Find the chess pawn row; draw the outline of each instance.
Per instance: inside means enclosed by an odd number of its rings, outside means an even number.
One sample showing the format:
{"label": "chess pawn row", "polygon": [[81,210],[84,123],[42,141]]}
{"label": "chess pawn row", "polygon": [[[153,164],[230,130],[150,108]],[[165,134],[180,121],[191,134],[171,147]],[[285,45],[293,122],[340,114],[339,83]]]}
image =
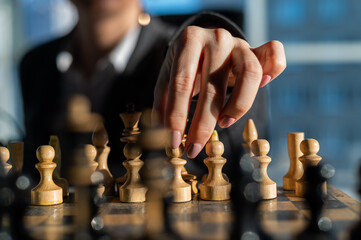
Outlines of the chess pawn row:
{"label": "chess pawn row", "polygon": [[166,147],[166,152],[169,158],[168,162],[173,168],[173,180],[170,187],[173,194],[173,201],[176,202],[186,202],[191,200],[192,196],[192,192],[191,185],[185,182],[182,175],[182,169],[186,170],[185,169],[184,167],[187,162],[186,160],[181,158],[183,156],[184,152],[184,145],[182,144],[176,149],[172,149],[170,145]]}
{"label": "chess pawn row", "polygon": [[259,164],[259,179],[258,179],[260,186],[260,192],[262,199],[273,199],[277,197],[277,187],[276,183],[269,178],[267,171],[268,166],[271,161],[271,159],[267,154],[269,153],[270,149],[270,145],[268,141],[264,139],[257,139],[252,142],[252,152],[254,153],[254,157],[253,157]]}
{"label": "chess pawn row", "polygon": [[221,156],[224,152],[224,147],[223,143],[219,141],[219,139],[217,131],[214,131],[208,142],[206,146],[206,152],[208,156],[204,161],[208,169],[208,175],[206,180],[200,184],[200,198],[204,200],[226,200],[230,199],[230,195],[231,185],[228,181],[225,180],[222,173],[222,169],[225,164],[227,160]]}
{"label": "chess pawn row", "polygon": [[52,162],[54,158],[55,154],[54,148],[48,145],[44,145],[46,146],[41,146],[37,149],[36,154],[37,158],[40,162],[35,165],[41,176],[39,184],[35,188],[31,190],[31,204],[36,205],[50,205],[59,204],[63,202],[63,192],[62,188],[56,185],[53,180],[52,175],[55,168],[56,164]]}
{"label": "chess pawn row", "polygon": [[8,174],[12,167],[12,165],[8,163],[6,162],[8,162],[10,158],[10,154],[9,150],[5,147],[0,147],[0,177],[6,177]]}
{"label": "chess pawn row", "polygon": [[[316,154],[319,152],[320,147],[318,141],[314,139],[306,139],[302,141],[300,145],[300,149],[303,154],[299,159],[303,166],[303,169],[307,169],[308,166],[315,166],[321,161],[322,157]],[[296,196],[303,197],[305,196],[307,184],[305,170],[301,178],[296,181],[295,190]],[[322,186],[322,190],[326,195],[327,191],[327,184],[325,181]]]}

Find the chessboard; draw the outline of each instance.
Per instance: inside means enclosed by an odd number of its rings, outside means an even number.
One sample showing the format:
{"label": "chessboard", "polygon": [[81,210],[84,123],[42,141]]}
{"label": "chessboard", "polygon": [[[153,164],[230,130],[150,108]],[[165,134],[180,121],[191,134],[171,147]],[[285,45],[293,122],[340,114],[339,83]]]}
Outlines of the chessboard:
{"label": "chessboard", "polygon": [[[230,201],[209,201],[199,200],[196,195],[191,202],[171,204],[167,213],[172,227],[183,239],[228,239],[234,218]],[[258,212],[262,229],[274,239],[292,239],[305,228],[310,213],[304,198],[296,197],[294,192],[282,190],[282,187],[278,187],[276,199],[261,201]],[[29,206],[24,218],[25,225],[34,239],[73,239],[73,234],[77,231],[74,221],[75,204],[71,201],[66,201],[62,204],[50,206]],[[110,198],[99,210],[101,222],[107,235],[112,239],[136,239],[144,233],[146,220],[145,216],[147,203],[120,203],[118,197]],[[349,230],[358,220],[361,214],[360,203],[336,188],[328,185],[328,196],[322,214],[323,228],[329,228],[333,239],[348,239]]]}

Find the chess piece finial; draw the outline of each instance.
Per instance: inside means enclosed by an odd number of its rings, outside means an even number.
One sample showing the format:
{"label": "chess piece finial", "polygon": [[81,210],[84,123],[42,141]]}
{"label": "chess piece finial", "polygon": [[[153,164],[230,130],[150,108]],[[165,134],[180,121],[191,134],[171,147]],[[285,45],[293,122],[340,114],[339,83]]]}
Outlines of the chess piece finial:
{"label": "chess piece finial", "polygon": [[253,120],[252,119],[248,119],[245,125],[243,133],[243,138],[244,142],[242,143],[243,149],[244,147],[245,152],[251,156],[254,156],[253,152],[251,150],[251,146],[252,142],[258,138],[258,134]]}
{"label": "chess piece finial", "polygon": [[[308,166],[316,166],[322,159],[322,157],[316,154],[319,152],[320,147],[318,141],[314,139],[305,139],[301,142],[300,147],[301,151],[303,154],[299,159],[303,166],[304,172],[301,178],[296,181],[296,196],[303,197],[305,196],[307,185],[307,181],[305,172]],[[326,182],[325,182],[322,187],[323,192],[327,194],[327,186]]]}
{"label": "chess piece finial", "polygon": [[181,158],[183,156],[184,152],[184,146],[182,143],[178,148],[174,149],[169,145],[166,148],[166,152],[169,158],[168,162],[173,168],[173,180],[171,184],[171,190],[173,194],[173,201],[176,202],[186,202],[191,200],[192,196],[192,192],[191,185],[190,185],[183,180],[182,173],[182,169],[187,162],[186,160]]}
{"label": "chess piece finial", "polygon": [[110,152],[110,147],[107,145],[109,141],[109,138],[106,130],[103,123],[101,122],[99,123],[98,123],[93,133],[92,138],[93,145],[96,147],[97,154],[95,160],[98,164],[98,166],[96,170],[97,171],[103,175],[104,183],[104,195],[109,196],[114,196],[115,193],[114,188],[114,180],[108,166],[108,156]]}
{"label": "chess piece finial", "polygon": [[41,177],[40,182],[36,187],[31,190],[31,203],[34,205],[51,205],[58,204],[63,202],[63,198],[62,188],[56,185],[53,180],[52,174],[56,166],[56,164],[52,162],[54,158],[55,154],[54,148],[48,145],[44,145],[39,147],[36,152],[36,155],[39,161],[40,162],[35,165],[39,172]]}
{"label": "chess piece finial", "polygon": [[208,169],[208,174],[207,178],[200,186],[200,198],[204,200],[226,200],[230,199],[231,184],[225,180],[222,173],[222,169],[225,164],[227,160],[221,156],[224,151],[224,147],[223,143],[219,141],[218,132],[214,130],[206,146],[206,152],[208,156],[204,161]]}
{"label": "chess piece finial", "polygon": [[273,199],[277,197],[277,187],[276,183],[269,178],[267,171],[268,166],[271,161],[271,159],[267,154],[269,153],[270,149],[270,145],[268,141],[264,139],[258,139],[253,141],[251,145],[254,156],[253,158],[258,162],[259,162],[259,171],[260,175],[259,176],[260,192],[262,199]]}
{"label": "chess piece finial", "polygon": [[285,176],[283,178],[283,188],[284,190],[293,191],[295,190],[295,185],[297,180],[302,177],[303,173],[303,169],[302,164],[299,160],[299,157],[303,155],[302,154],[300,147],[300,143],[304,140],[304,133],[302,132],[297,132],[293,133],[288,133],[287,136],[288,153],[289,157],[290,165],[289,170]]}
{"label": "chess piece finial", "polygon": [[68,197],[69,195],[69,186],[68,181],[64,178],[61,177],[61,151],[60,147],[59,138],[55,135],[51,135],[50,138],[49,145],[53,147],[55,152],[55,156],[53,161],[56,165],[56,167],[53,173],[53,180],[56,185],[60,186],[63,190],[63,195],[64,197]]}
{"label": "chess piece finial", "polygon": [[20,175],[22,172],[22,170],[24,162],[24,142],[10,142],[9,144],[9,148],[11,160],[11,162],[13,166],[12,171],[17,174]]}
{"label": "chess piece finial", "polygon": [[136,143],[128,142],[123,150],[124,156],[125,154],[126,159],[123,164],[127,171],[127,178],[124,184],[118,188],[119,196],[119,200],[122,202],[144,202],[147,190],[141,179],[139,172],[142,167],[144,163],[140,158],[141,154],[142,154],[140,146]]}
{"label": "chess piece finial", "polygon": [[12,165],[8,163],[6,162],[8,162],[10,158],[10,154],[9,150],[5,147],[0,147],[0,177],[6,177],[8,174],[12,167]]}

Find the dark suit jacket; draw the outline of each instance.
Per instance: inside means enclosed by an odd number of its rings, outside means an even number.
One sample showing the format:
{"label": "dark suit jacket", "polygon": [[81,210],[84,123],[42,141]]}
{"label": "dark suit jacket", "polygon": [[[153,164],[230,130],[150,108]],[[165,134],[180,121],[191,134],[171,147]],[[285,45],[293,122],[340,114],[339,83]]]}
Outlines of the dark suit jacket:
{"label": "dark suit jacket", "polygon": [[[109,135],[109,144],[111,151],[109,158],[109,166],[114,175],[119,176],[124,169],[120,164],[124,158],[122,151],[124,145],[119,141],[124,126],[118,114],[125,111],[125,105],[130,102],[134,103],[137,111],[151,107],[153,102],[153,92],[159,71],[172,36],[176,36],[187,25],[209,26],[226,28],[235,36],[243,38],[242,32],[232,23],[226,19],[216,14],[204,13],[189,19],[174,35],[176,29],[154,18],[148,26],[142,27],[138,42],[125,70],[122,74],[116,74],[108,93],[104,106],[98,109],[92,109],[103,115],[105,119],[105,125]],[[24,170],[30,172],[35,176],[37,176],[34,166],[37,162],[35,152],[37,147],[48,143],[50,134],[61,135],[59,124],[62,120],[61,111],[66,106],[60,101],[61,95],[61,83],[63,75],[56,66],[56,58],[72,38],[72,32],[66,36],[42,45],[32,50],[26,54],[21,63],[20,70],[24,102],[26,131],[25,146],[25,157]],[[257,97],[255,103],[250,112],[242,119],[227,130],[219,129],[220,140],[224,143],[226,151],[224,155],[227,158],[239,158],[241,152],[242,132],[246,119],[250,117],[254,119],[261,137],[265,135],[266,103],[266,92],[262,88]],[[206,156],[203,152],[196,160],[188,161],[187,168],[199,175],[207,170],[202,161]],[[226,173],[234,160],[225,167]],[[191,113],[195,108],[195,101],[191,107]]]}

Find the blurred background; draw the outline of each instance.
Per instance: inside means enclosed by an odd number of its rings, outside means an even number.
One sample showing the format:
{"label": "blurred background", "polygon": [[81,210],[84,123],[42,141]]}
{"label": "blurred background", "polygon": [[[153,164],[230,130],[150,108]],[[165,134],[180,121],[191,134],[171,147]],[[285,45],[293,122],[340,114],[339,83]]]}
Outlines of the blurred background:
{"label": "blurred background", "polygon": [[[143,2],[144,10],[152,16],[161,16],[164,20],[180,25],[187,17],[200,11],[208,10],[220,12],[230,18],[244,30],[251,45],[257,46],[270,40],[280,40],[285,46],[288,65],[284,73],[269,86],[270,94],[270,137],[272,162],[269,167],[269,176],[282,186],[282,178],[288,170],[287,142],[286,137],[287,132],[304,131],[307,138],[317,138],[321,147],[319,154],[337,169],[331,183],[353,197],[360,199],[356,193],[357,169],[361,162],[361,106],[361,1],[357,0],[196,0],[139,0]],[[22,102],[18,79],[18,63],[25,52],[32,47],[67,33],[73,28],[77,21],[77,12],[68,0],[0,0],[0,142],[5,143],[21,139],[25,132],[23,124]]]}

